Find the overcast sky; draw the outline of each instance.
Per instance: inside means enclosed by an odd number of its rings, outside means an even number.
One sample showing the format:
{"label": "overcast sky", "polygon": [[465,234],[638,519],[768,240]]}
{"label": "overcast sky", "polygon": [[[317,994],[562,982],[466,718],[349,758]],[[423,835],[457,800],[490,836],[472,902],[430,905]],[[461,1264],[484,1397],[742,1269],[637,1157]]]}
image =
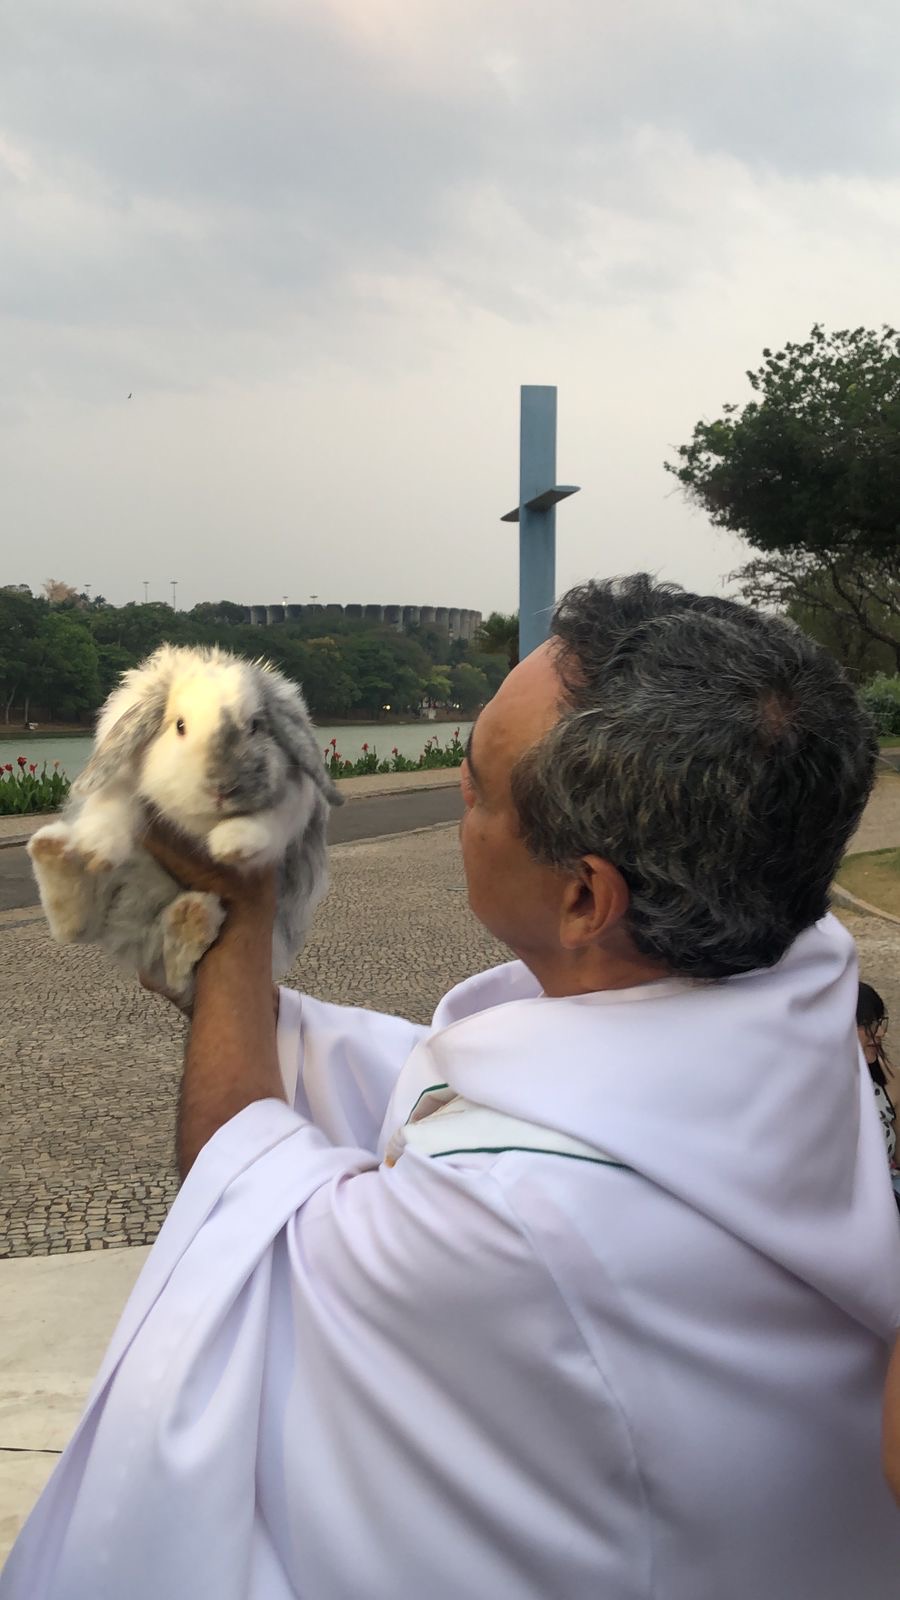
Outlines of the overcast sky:
{"label": "overcast sky", "polygon": [[179,584],[178,599],[393,601],[510,609],[516,604],[516,532],[498,519],[517,499],[518,385],[559,385],[558,477],[583,488],[558,514],[559,587],[589,575],[646,568],[714,590],[743,552],[684,503],[661,463],[697,420],[746,395],[745,373],[766,346],[803,336],[816,319],[832,327],[900,322],[900,13],[895,0],[630,0],[70,0],[9,0],[0,10],[0,583],[61,578],[120,603]]}

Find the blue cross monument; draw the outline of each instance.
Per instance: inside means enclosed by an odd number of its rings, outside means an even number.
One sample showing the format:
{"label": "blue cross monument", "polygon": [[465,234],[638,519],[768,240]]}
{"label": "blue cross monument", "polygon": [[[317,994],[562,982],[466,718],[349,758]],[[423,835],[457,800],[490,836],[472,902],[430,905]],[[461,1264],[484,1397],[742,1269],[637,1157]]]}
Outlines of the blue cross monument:
{"label": "blue cross monument", "polygon": [[555,600],[555,507],[559,501],[577,492],[578,486],[556,484],[557,390],[555,386],[522,385],[521,393],[519,504],[500,520],[519,523],[519,654],[521,660],[548,637],[550,620]]}

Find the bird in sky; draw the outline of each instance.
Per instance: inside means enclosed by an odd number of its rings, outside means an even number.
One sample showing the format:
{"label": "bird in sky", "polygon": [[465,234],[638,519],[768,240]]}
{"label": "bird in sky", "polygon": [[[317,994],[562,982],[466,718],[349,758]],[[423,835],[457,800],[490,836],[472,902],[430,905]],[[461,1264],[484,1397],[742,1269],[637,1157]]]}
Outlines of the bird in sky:
{"label": "bird in sky", "polygon": [[129,401],[132,397],[132,393],[130,392],[127,397],[127,398]]}

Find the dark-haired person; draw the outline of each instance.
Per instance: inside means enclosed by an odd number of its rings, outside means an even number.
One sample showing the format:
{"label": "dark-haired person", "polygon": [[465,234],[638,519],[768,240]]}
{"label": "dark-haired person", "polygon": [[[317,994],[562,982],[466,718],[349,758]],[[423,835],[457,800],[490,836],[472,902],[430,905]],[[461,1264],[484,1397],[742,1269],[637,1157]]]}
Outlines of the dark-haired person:
{"label": "dark-haired person", "polygon": [[517,959],[466,982],[442,999],[430,1028],[281,991],[276,1035],[270,985],[273,880],[239,883],[155,845],[176,874],[229,900],[225,932],[202,964],[181,1092],[178,1149],[184,1185],[121,1320],[79,1429],[10,1559],[2,1600],[247,1600],[595,1600],[896,1599],[900,1569],[900,1521],[880,1469],[879,1434],[889,1348],[900,1320],[900,1238],[877,1113],[856,1037],[857,969],[851,938],[827,913],[829,884],[872,785],[876,742],[853,690],[831,659],[787,623],[639,578],[575,589],[558,606],[551,640],[514,669],[475,726],[463,775],[462,853],[472,910]]}
{"label": "dark-haired person", "polygon": [[857,1032],[869,1071],[886,1145],[893,1184],[896,1192],[900,1181],[897,1165],[896,1094],[896,1075],[887,1057],[884,1044],[888,1021],[886,1008],[883,999],[871,985],[860,981],[858,989],[857,1014]]}

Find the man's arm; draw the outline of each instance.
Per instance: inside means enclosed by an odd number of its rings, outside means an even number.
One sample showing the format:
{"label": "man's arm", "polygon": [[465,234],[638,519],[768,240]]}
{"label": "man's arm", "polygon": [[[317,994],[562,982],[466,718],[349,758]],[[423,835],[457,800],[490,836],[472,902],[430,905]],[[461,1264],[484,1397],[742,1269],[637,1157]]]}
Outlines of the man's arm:
{"label": "man's arm", "polygon": [[224,1123],[253,1101],[273,1097],[291,1102],[300,1115],[312,1119],[334,1144],[374,1150],[388,1100],[403,1064],[427,1029],[388,1015],[317,1001],[288,990],[284,996],[271,982],[271,952],[276,893],[275,876],[238,874],[186,849],[184,840],[156,824],[145,837],[146,847],[167,872],[184,887],[217,894],[229,912],[221,935],[197,969],[192,1028],[186,1051],[177,1136],[177,1158],[182,1178],[191,1168],[199,1150]]}
{"label": "man's arm", "polygon": [[285,1098],[276,1047],[276,1016],[273,1012],[271,972],[275,882],[272,873],[246,883],[242,897],[231,901],[223,932],[198,966],[192,1021],[186,1051],[179,1103],[176,1144],[179,1173],[184,1179],[205,1142],[226,1122],[257,1099]]}
{"label": "man's arm", "polygon": [[201,1149],[218,1129],[253,1102],[270,1098],[286,1100],[275,1044],[280,992],[272,984],[272,946],[276,899],[276,877],[273,868],[244,874],[189,850],[182,838],[158,823],[145,834],[144,845],[164,869],[183,887],[215,894],[223,901],[227,913],[222,932],[196,969],[194,1000],[179,1099],[175,1153],[181,1179],[187,1175]]}

